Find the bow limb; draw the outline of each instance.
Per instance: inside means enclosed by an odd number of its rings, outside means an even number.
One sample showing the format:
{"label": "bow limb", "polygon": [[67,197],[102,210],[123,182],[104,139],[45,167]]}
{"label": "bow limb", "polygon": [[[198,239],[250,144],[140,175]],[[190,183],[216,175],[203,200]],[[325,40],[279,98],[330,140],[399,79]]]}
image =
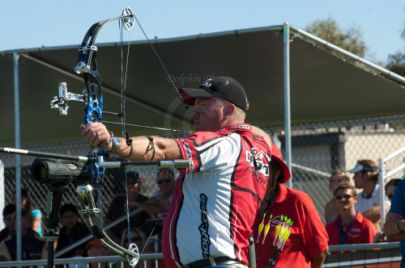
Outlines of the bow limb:
{"label": "bow limb", "polygon": [[100,239],[103,245],[115,253],[125,258],[131,266],[135,266],[139,260],[139,250],[135,243],[130,244],[128,250],[113,241],[105,232],[103,229],[103,223],[100,214],[101,210],[96,207],[96,203],[94,197],[94,188],[90,185],[79,185],[75,191],[79,194],[81,207],[81,212],[85,220],[91,231],[96,238]]}
{"label": "bow limb", "polygon": [[[102,120],[104,99],[103,98],[101,76],[97,68],[97,63],[96,59],[97,53],[97,48],[95,44],[96,38],[100,29],[108,22],[114,20],[119,20],[126,26],[133,25],[133,12],[128,8],[123,11],[123,15],[118,17],[98,22],[92,25],[86,34],[82,42],[79,52],[78,61],[75,67],[76,73],[82,74],[86,88],[85,102],[86,106],[84,119],[84,123],[88,124]],[[86,185],[80,185],[75,189],[80,198],[81,213],[94,236],[100,239],[103,245],[112,251],[127,259],[131,266],[135,266],[139,259],[139,250],[136,244],[130,244],[128,250],[113,241],[103,230],[103,223],[101,217],[100,210],[96,205],[93,185],[88,184]],[[105,175],[105,167],[101,166],[104,162],[106,154],[105,150],[100,149],[91,151],[88,155],[89,161],[87,167],[92,178],[92,183],[99,183]]]}

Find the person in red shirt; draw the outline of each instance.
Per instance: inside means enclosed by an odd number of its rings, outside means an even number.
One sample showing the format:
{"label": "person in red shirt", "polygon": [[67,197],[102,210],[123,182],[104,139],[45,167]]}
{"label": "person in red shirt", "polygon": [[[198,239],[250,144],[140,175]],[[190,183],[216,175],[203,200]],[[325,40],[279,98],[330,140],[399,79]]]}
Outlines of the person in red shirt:
{"label": "person in red shirt", "polygon": [[357,200],[357,192],[354,186],[348,182],[344,182],[339,184],[334,193],[334,197],[338,202],[339,214],[336,220],[326,226],[329,237],[329,245],[357,244],[360,243],[373,243],[376,232],[375,226],[371,221],[364,217],[360,211],[356,211],[355,207]]}
{"label": "person in red shirt", "polygon": [[272,148],[271,174],[269,182],[269,186],[264,200],[259,210],[254,227],[254,236],[256,249],[256,260],[258,268],[271,267],[298,267],[302,268],[309,267],[321,267],[326,256],[328,244],[328,237],[323,224],[310,197],[306,193],[286,187],[283,183],[289,180],[291,176],[288,166],[284,162],[280,151],[273,143]]}
{"label": "person in red shirt", "polygon": [[249,104],[246,93],[241,84],[231,77],[219,76],[207,80],[198,88],[181,88],[182,102],[193,106],[192,121],[196,131],[188,136],[176,139],[140,136],[131,138],[133,142],[128,146],[124,138],[113,137],[104,124],[97,122],[82,127],[83,134],[87,136],[89,144],[93,147],[104,147],[108,151],[129,160],[162,160],[185,159],[190,161],[190,167],[181,171],[176,181],[172,201],[164,221],[162,243],[163,254],[167,265],[171,267],[233,267],[231,268],[244,267],[249,264],[248,255],[249,240],[256,215],[267,188],[269,175],[269,165],[271,158],[271,150],[263,139],[252,135],[252,126],[244,123]]}

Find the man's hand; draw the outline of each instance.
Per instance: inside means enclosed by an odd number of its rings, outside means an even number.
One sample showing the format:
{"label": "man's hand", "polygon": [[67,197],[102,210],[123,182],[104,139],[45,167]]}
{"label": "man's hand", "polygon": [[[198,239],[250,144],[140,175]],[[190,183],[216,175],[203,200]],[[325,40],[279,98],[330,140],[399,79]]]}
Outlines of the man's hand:
{"label": "man's hand", "polygon": [[111,140],[111,136],[108,130],[105,125],[99,122],[95,122],[88,125],[81,125],[81,133],[87,137],[87,141],[89,145],[93,148],[97,148],[102,147],[110,151],[113,145]]}

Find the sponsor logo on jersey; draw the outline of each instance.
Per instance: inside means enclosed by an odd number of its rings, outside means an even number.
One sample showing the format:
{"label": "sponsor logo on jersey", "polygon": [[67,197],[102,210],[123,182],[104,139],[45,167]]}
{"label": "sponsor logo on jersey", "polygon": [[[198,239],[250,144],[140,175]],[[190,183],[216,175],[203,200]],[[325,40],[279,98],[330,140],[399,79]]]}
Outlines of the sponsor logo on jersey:
{"label": "sponsor logo on jersey", "polygon": [[246,150],[245,153],[245,160],[249,163],[251,167],[255,168],[256,173],[259,173],[267,177],[269,176],[269,165],[268,163],[271,158],[266,154],[262,152],[257,150],[256,148],[252,148],[251,150]]}
{"label": "sponsor logo on jersey", "polygon": [[202,193],[201,195],[200,193],[200,206],[201,220],[201,224],[199,225],[199,229],[201,237],[201,245],[202,255],[205,259],[210,257],[210,238],[208,230],[209,229],[209,225],[207,213],[207,203],[208,199],[206,195]]}

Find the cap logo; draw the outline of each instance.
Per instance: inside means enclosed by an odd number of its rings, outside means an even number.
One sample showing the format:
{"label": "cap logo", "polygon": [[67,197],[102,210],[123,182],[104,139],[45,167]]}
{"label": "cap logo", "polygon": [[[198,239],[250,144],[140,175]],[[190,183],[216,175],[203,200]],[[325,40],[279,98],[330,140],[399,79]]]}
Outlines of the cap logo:
{"label": "cap logo", "polygon": [[204,81],[202,85],[207,88],[210,88],[213,84],[213,80],[211,79],[207,79],[209,80]]}

